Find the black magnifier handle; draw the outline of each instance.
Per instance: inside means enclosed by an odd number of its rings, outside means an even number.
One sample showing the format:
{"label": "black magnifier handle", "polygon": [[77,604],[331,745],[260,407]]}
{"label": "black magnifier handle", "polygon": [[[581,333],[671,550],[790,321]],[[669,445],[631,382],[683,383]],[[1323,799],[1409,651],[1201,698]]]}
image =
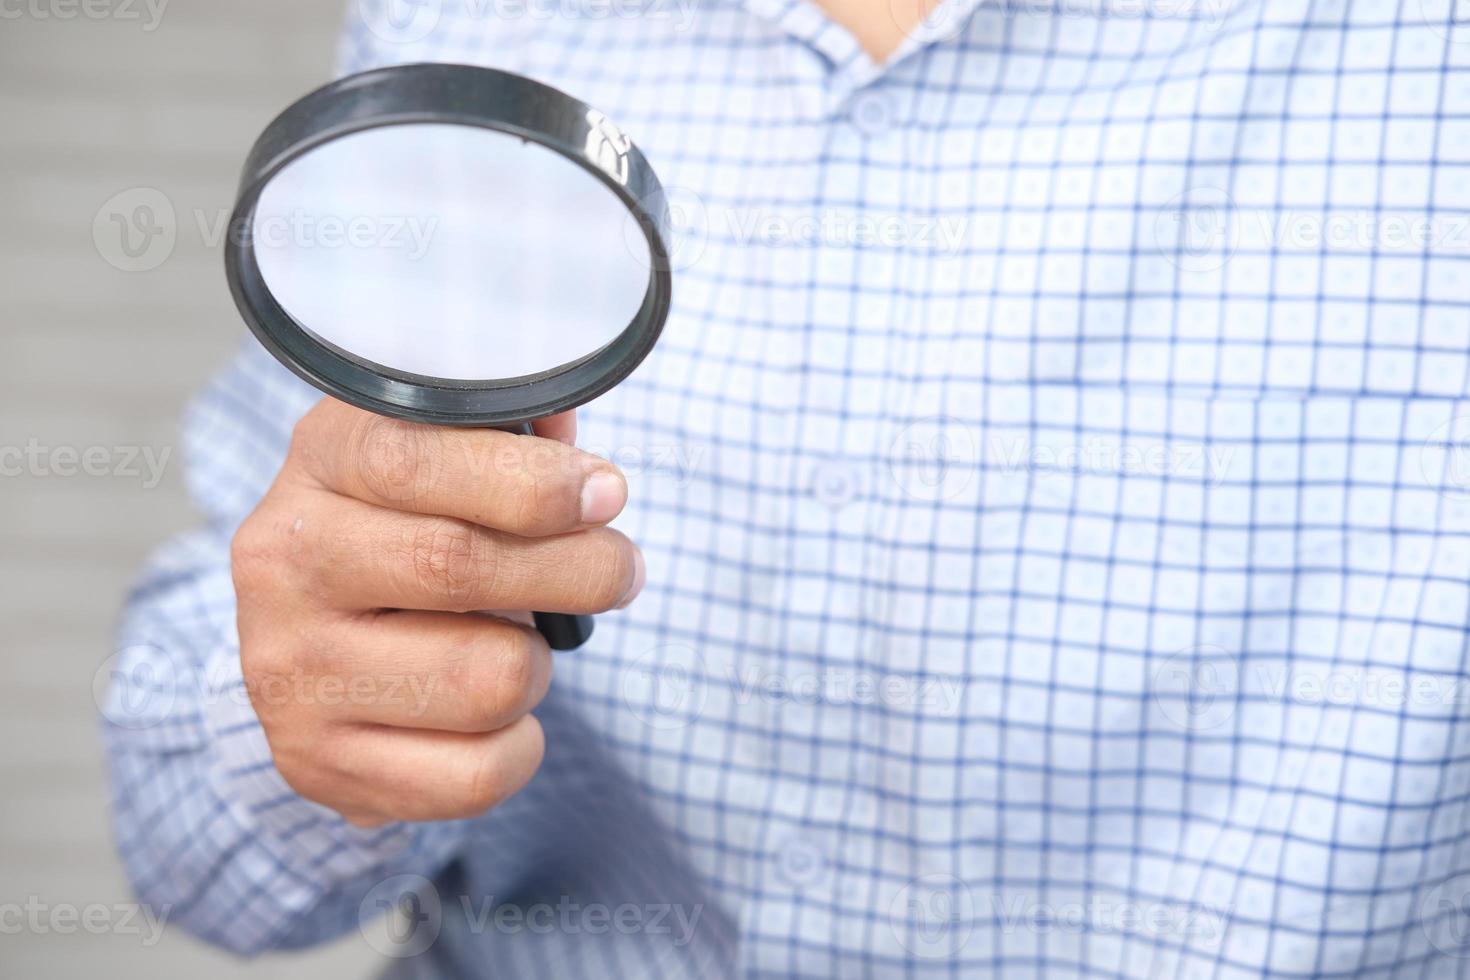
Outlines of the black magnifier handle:
{"label": "black magnifier handle", "polygon": [[590,637],[594,628],[594,619],[591,615],[535,612],[533,615],[536,628],[543,636],[552,650],[573,650],[582,646]]}
{"label": "black magnifier handle", "polygon": [[[595,621],[591,615],[559,613],[533,612],[535,626],[553,650],[573,650],[583,645],[592,636]],[[535,434],[530,422],[504,427],[504,431],[525,435]]]}

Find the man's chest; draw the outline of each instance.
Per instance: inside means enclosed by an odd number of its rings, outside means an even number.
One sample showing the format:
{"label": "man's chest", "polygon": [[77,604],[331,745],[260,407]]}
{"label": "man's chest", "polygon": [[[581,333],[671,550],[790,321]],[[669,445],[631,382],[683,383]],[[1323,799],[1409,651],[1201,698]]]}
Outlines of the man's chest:
{"label": "man's chest", "polygon": [[[1462,704],[1403,700],[1375,679],[1429,677],[1461,684],[1470,543],[1468,383],[1470,135],[1457,121],[1468,95],[1443,79],[1444,39],[1418,28],[1387,44],[1346,21],[1302,27],[1313,11],[1291,4],[1252,5],[1205,26],[1147,17],[1031,17],[982,5],[958,33],[862,84],[824,48],[821,27],[794,14],[772,23],[735,6],[703,11],[695,26],[619,17],[457,29],[458,46],[403,55],[486,62],[537,76],[602,108],[641,145],[667,186],[677,227],[673,311],[657,350],[626,383],[582,411],[581,444],[616,460],[630,478],[630,505],[617,524],[645,550],[649,585],[630,609],[602,617],[594,643],[559,661],[555,691],[592,722],[710,881],[753,906],[745,920],[752,960],[783,927],[761,915],[800,892],[862,928],[834,935],[833,946],[901,953],[872,923],[904,906],[904,883],[949,876],[986,886],[1032,877],[1158,888],[1174,900],[1232,905],[1251,877],[1352,891],[1379,881],[1390,810],[1355,811],[1339,800],[1388,800],[1403,813],[1435,806],[1449,784],[1403,760],[1443,758]],[[1347,832],[1371,842],[1372,854],[1346,865],[1327,841]],[[1197,842],[1218,840],[1222,856],[1196,890]],[[1312,839],[1312,848],[1273,858],[1280,827]],[[1322,804],[1298,816],[1297,796]]]}
{"label": "man's chest", "polygon": [[1460,254],[1470,241],[1470,134],[1451,120],[1468,96],[1431,69],[1447,57],[1430,30],[1404,31],[1390,65],[1352,24],[1288,33],[1235,13],[1212,25],[1147,18],[1030,17],[979,7],[957,42],[932,45],[880,74],[833,61],[819,26],[793,18],[771,22],[731,5],[684,23],[670,7],[637,17],[476,18],[468,7],[427,46],[406,45],[393,56],[484,62],[534,75],[600,107],[639,143],[663,179],[674,222],[674,307],[657,350],[627,382],[583,411],[583,442],[623,464],[634,490],[624,526],[645,545],[662,633],[730,645],[731,653],[976,671],[976,644],[988,637],[1076,648],[1185,649],[1217,620],[1226,647],[1247,646],[1241,624],[1282,593],[1343,616],[1384,576],[1423,574],[1425,554],[1386,547],[1385,527],[1420,542],[1468,529],[1461,403],[1470,370],[1470,283]]}
{"label": "man's chest", "polygon": [[[819,28],[795,16],[774,22],[722,5],[686,22],[672,6],[634,17],[478,18],[466,7],[429,48],[408,46],[397,55],[492,63],[544,79],[600,107],[639,143],[663,179],[674,223],[674,307],[657,350],[630,380],[583,412],[583,441],[620,461],[635,484],[627,523],[657,552],[668,580],[743,637],[779,647],[797,629],[816,647],[847,628],[882,646],[964,645],[998,617],[1033,616],[1038,637],[1054,632],[1052,598],[1096,628],[1115,588],[1160,590],[1183,611],[1248,607],[1239,576],[1329,551],[1349,565],[1342,543],[1397,519],[1405,530],[1430,533],[1464,525],[1458,402],[1470,376],[1470,283],[1459,254],[1470,244],[1470,134],[1448,120],[1468,97],[1431,70],[1446,57],[1431,31],[1404,31],[1391,64],[1347,21],[1307,32],[1270,28],[1245,9],[1206,24],[1166,18],[1041,17],[979,8],[954,43],[934,44],[880,74],[835,62]],[[1030,613],[1016,603],[1036,585],[1051,595]],[[810,603],[818,625],[802,623],[800,602]]]}
{"label": "man's chest", "polygon": [[[489,63],[539,77],[601,108],[638,142],[662,177],[675,227],[675,306],[659,350],[635,380],[734,412],[745,402],[769,411],[820,416],[839,401],[852,429],[908,410],[976,415],[988,396],[1007,397],[1034,385],[1296,399],[1326,395],[1459,398],[1470,377],[1470,281],[1459,258],[1470,244],[1470,134],[1454,121],[1470,94],[1440,83],[1444,51],[1430,30],[1404,31],[1397,45],[1365,45],[1365,28],[1343,23],[1293,33],[1253,22],[1248,9],[1206,24],[1168,18],[1041,17],[979,8],[954,44],[936,43],[882,72],[832,61],[819,29],[796,17],[770,22],[737,5],[717,6],[688,21],[671,5],[630,15],[499,18],[458,9],[429,42],[388,50],[389,56]],[[831,439],[831,425],[817,424],[810,438]]]}

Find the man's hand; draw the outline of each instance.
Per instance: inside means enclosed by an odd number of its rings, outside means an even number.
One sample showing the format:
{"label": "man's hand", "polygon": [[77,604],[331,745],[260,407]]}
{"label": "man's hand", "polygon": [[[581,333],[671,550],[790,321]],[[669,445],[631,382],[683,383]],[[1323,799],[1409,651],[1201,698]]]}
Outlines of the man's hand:
{"label": "man's hand", "polygon": [[630,540],[603,525],[622,511],[627,484],[614,465],[570,447],[574,423],[569,414],[537,424],[538,437],[427,426],[388,420],[325,398],[296,426],[290,453],[271,490],[235,535],[232,557],[244,678],[281,775],[300,795],[335,809],[357,825],[477,816],[523,787],[540,764],[544,745],[540,725],[529,713],[546,693],[552,672],[551,652],[524,612],[487,615],[477,610],[595,613],[630,603],[644,582],[642,557]]}

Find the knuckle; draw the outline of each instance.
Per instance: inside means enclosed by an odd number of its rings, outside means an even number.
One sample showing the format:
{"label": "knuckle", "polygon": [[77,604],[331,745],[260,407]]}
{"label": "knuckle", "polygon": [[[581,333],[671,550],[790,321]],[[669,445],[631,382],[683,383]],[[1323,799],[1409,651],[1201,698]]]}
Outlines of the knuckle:
{"label": "knuckle", "polygon": [[321,779],[315,768],[298,754],[278,747],[279,737],[273,737],[273,730],[267,729],[267,740],[271,748],[272,759],[276,769],[286,783],[299,794],[310,799],[315,799],[321,795],[320,788]]}
{"label": "knuckle", "polygon": [[313,617],[297,624],[292,633],[289,648],[283,651],[282,661],[283,665],[282,673],[289,672],[295,677],[322,679],[345,680],[341,672],[350,661],[346,655],[351,649],[350,641],[345,637],[347,623],[340,623],[326,617]]}
{"label": "knuckle", "polygon": [[474,656],[459,669],[455,687],[461,692],[477,730],[489,731],[513,722],[528,709],[540,674],[538,667],[537,636],[516,626],[506,624],[494,630],[493,639],[476,649]]}
{"label": "knuckle", "polygon": [[329,563],[336,513],[330,508],[315,507],[301,498],[284,499],[280,490],[273,490],[271,496],[243,521],[230,540],[230,569],[237,596],[244,599],[254,596],[270,597],[277,600],[290,595],[302,595],[301,586],[318,584]]}
{"label": "knuckle", "polygon": [[537,665],[539,651],[530,631],[509,625],[505,630],[497,663],[495,682],[497,693],[496,699],[502,711],[526,705],[538,675]]}
{"label": "knuckle", "polygon": [[240,657],[242,676],[247,692],[253,702],[257,701],[265,686],[271,683],[273,679],[287,672],[290,658],[281,654],[277,645],[266,643],[248,642],[243,637],[240,647]]}
{"label": "knuckle", "polygon": [[287,456],[287,465],[299,465],[308,470],[314,469],[312,465],[320,454],[322,447],[341,434],[345,412],[353,411],[331,397],[323,397],[308,411],[297,420],[292,429]]}
{"label": "knuckle", "polygon": [[328,400],[324,398],[295,422],[292,429],[290,441],[291,453],[298,454],[309,451],[318,439],[317,432],[321,428],[323,414],[329,410],[326,406]]}
{"label": "knuckle", "polygon": [[518,532],[533,535],[553,534],[575,528],[579,523],[580,501],[580,481],[574,478],[559,445],[542,445],[542,440],[527,439],[522,441],[533,445],[518,448],[519,458],[509,491],[509,516]]}
{"label": "knuckle", "polygon": [[532,469],[523,472],[517,481],[516,492],[512,496],[512,518],[517,529],[529,534],[549,533],[563,525],[558,511],[556,495],[548,491],[547,482],[542,475]]}
{"label": "knuckle", "polygon": [[[270,707],[280,707],[283,687],[295,675],[314,675],[333,665],[344,642],[343,635],[349,624],[323,614],[319,587],[330,560],[315,535],[302,530],[302,521],[291,517],[297,512],[260,508],[240,525],[230,541],[230,569],[236,600],[241,670],[252,700],[271,694]],[[307,514],[305,524],[311,525],[316,517]]]}
{"label": "knuckle", "polygon": [[303,542],[294,540],[289,529],[281,526],[271,514],[258,510],[240,524],[229,542],[229,575],[242,611],[254,601],[279,602],[292,589],[304,570],[311,572]]}
{"label": "knuckle", "polygon": [[[527,762],[525,767],[527,772],[533,775],[540,767],[544,759],[545,749],[545,733],[540,723],[535,716],[528,716],[520,723],[523,727],[526,743],[523,748]],[[513,795],[519,787],[512,787],[509,795]]]}
{"label": "knuckle", "polygon": [[502,800],[505,782],[505,767],[500,753],[492,749],[483,752],[473,766],[469,768],[457,806],[461,816],[469,817],[483,814]]}
{"label": "knuckle", "polygon": [[315,671],[302,665],[313,656],[309,648],[303,652],[302,648],[275,643],[241,642],[241,659],[242,680],[253,709],[264,725],[290,724],[289,720],[305,717],[299,687],[304,679],[315,676]]}
{"label": "knuckle", "polygon": [[376,416],[367,416],[358,424],[351,446],[351,452],[359,478],[369,493],[383,500],[398,504],[412,504],[423,497],[432,474],[433,462],[430,452],[430,442],[423,428],[404,421]]}
{"label": "knuckle", "polygon": [[231,574],[238,593],[242,593],[271,588],[279,584],[281,566],[287,555],[281,535],[276,532],[270,518],[259,509],[243,522],[232,537],[230,547]]}
{"label": "knuckle", "polygon": [[282,769],[281,763],[277,760],[276,767],[283,780],[296,794],[307,800],[336,810],[343,803],[340,783],[337,778],[313,766],[293,766],[288,769]]}
{"label": "knuckle", "polygon": [[434,519],[421,522],[414,527],[409,544],[409,562],[416,586],[444,599],[456,611],[469,611],[481,604],[485,585],[494,580],[495,562],[492,551],[481,544],[478,534],[468,525],[448,520]]}
{"label": "knuckle", "polygon": [[256,536],[252,519],[248,518],[236,531],[231,541],[230,550],[231,573],[238,592],[243,586],[250,584],[257,566],[263,557],[261,548],[262,544]]}
{"label": "knuckle", "polygon": [[[331,771],[315,761],[320,754],[331,751],[332,739],[302,739],[282,730],[280,725],[265,729],[275,769],[290,788],[305,799],[330,806],[335,796],[336,780]],[[320,742],[318,752],[302,751],[292,747],[304,741],[309,743]]]}

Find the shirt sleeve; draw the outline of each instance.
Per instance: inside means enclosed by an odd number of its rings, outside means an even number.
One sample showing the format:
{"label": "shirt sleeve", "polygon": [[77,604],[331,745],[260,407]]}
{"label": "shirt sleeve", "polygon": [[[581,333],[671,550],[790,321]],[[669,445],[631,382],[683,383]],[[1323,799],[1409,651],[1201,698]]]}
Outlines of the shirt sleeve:
{"label": "shirt sleeve", "polygon": [[463,824],[402,824],[364,831],[293,792],[277,772],[241,678],[228,545],[235,529],[269,486],[284,457],[295,422],[319,397],[251,344],[190,408],[184,428],[190,493],[207,518],[206,527],[168,543],[152,558],[127,602],[116,648],[98,682],[112,777],[115,832],[123,862],[141,899],[169,922],[242,954],[319,942],[356,925],[359,899],[380,879],[406,870],[431,877],[462,845]]}
{"label": "shirt sleeve", "polygon": [[[121,858],[138,896],[168,922],[241,954],[316,944],[359,925],[359,904],[377,882],[405,871],[431,877],[464,847],[467,823],[396,824],[372,830],[357,829],[331,811],[296,795],[278,773],[241,678],[229,546],[235,530],[267,491],[285,457],[295,423],[321,396],[248,340],[229,367],[212,381],[185,414],[183,444],[189,495],[204,517],[204,527],[166,544],[151,558],[126,603],[115,648],[97,681],[112,784],[114,830]],[[380,37],[388,22],[382,0],[365,0],[346,19],[336,55],[338,75],[416,58],[413,52]]]}

